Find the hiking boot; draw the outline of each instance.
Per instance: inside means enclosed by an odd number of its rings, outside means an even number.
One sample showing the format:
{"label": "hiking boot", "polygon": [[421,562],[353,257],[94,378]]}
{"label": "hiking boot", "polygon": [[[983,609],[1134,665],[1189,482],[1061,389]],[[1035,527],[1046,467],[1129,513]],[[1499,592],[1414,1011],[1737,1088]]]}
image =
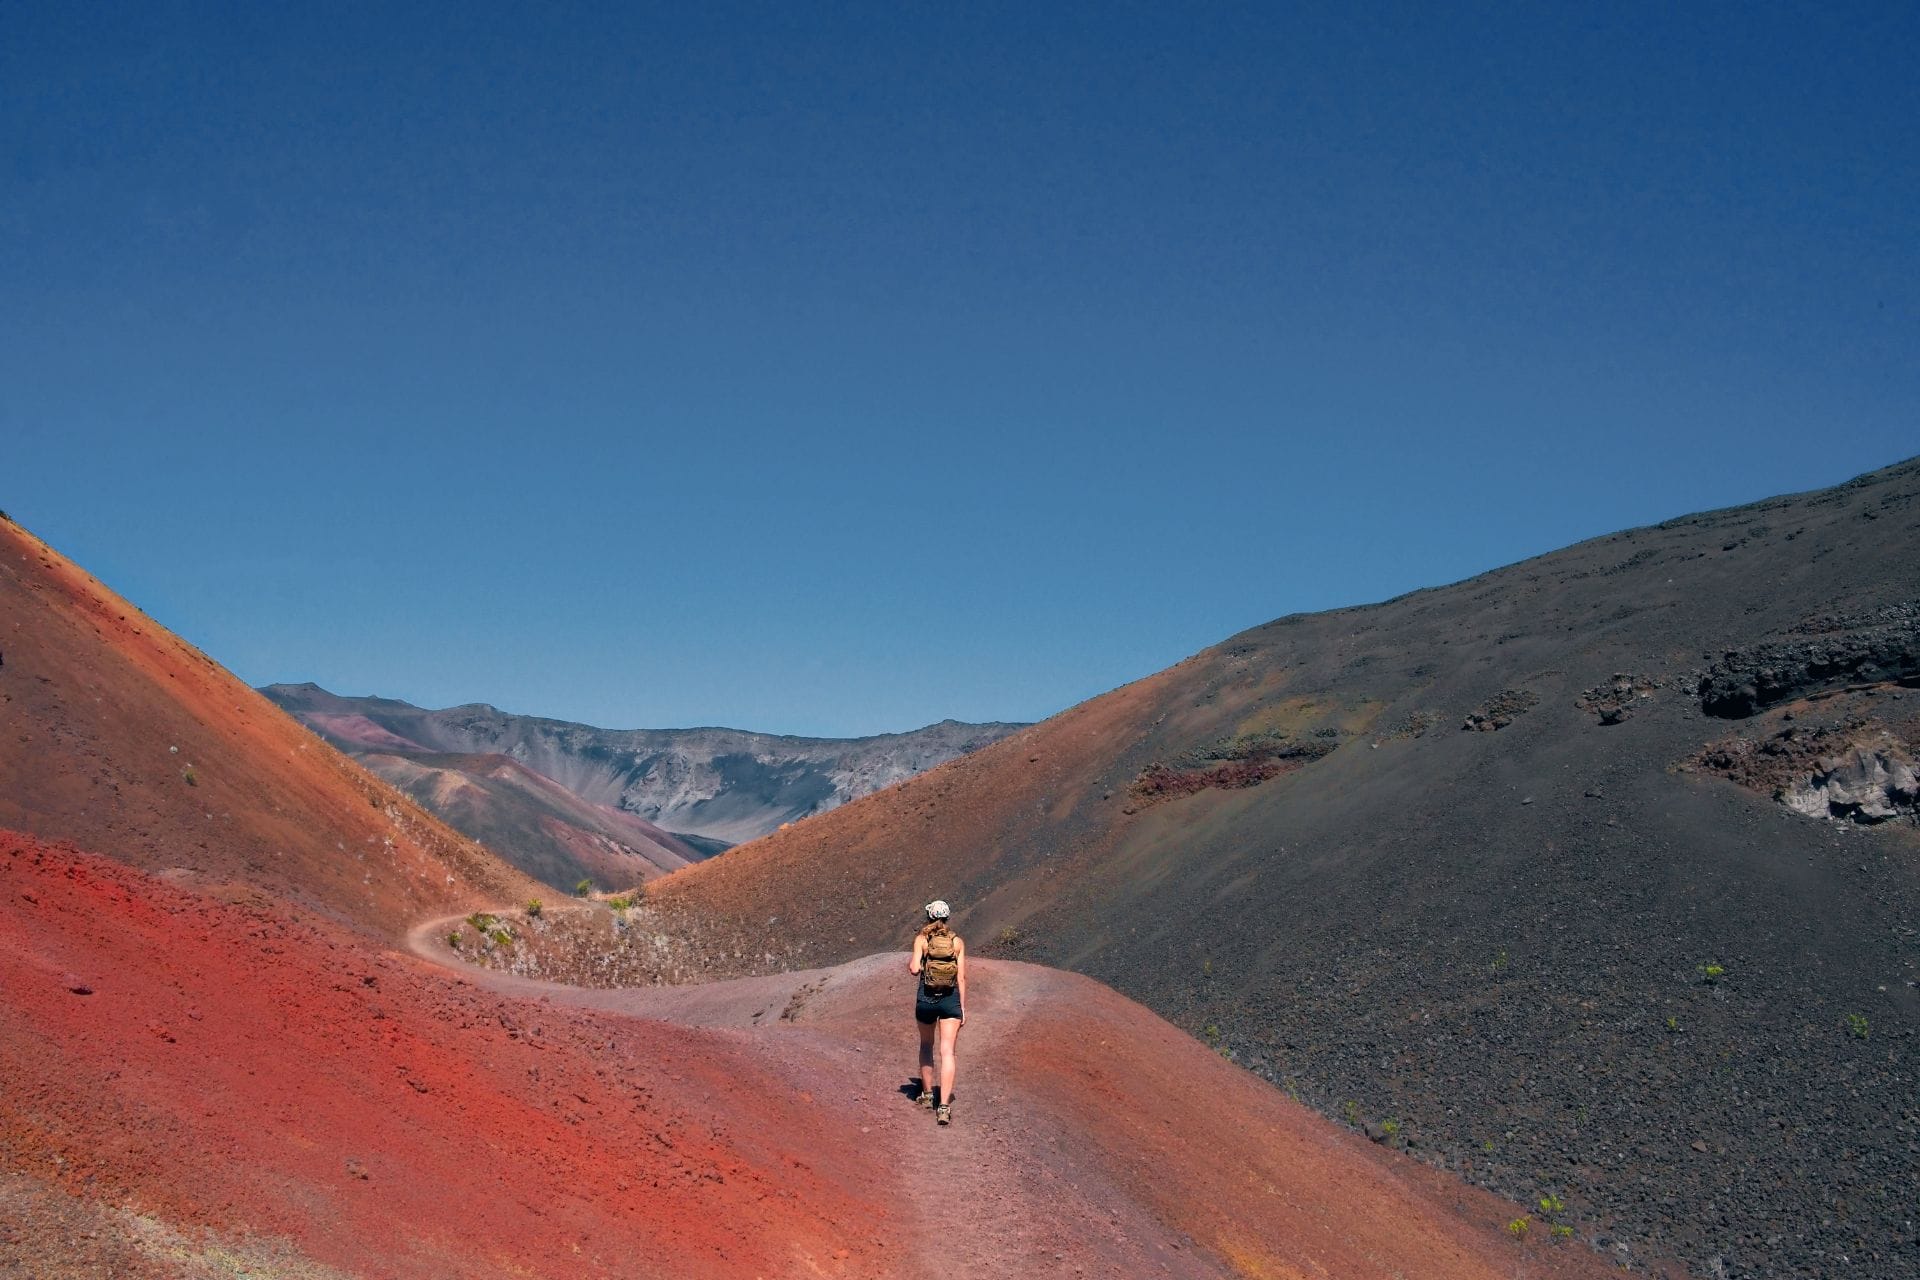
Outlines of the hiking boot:
{"label": "hiking boot", "polygon": [[933,1094],[931,1090],[922,1090],[917,1096],[915,1100],[920,1107],[930,1110],[934,1107]]}
{"label": "hiking boot", "polygon": [[937,1123],[942,1126],[950,1125],[951,1119],[952,1105],[944,1102],[934,1109]]}

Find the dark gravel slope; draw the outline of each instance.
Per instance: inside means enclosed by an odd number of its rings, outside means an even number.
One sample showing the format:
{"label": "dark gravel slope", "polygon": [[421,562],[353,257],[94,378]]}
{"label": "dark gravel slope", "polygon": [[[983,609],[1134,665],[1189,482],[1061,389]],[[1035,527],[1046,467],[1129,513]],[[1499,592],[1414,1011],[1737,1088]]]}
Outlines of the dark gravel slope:
{"label": "dark gravel slope", "polygon": [[1456,584],[1369,607],[1281,619],[922,777],[659,882],[663,910],[736,932],[754,963],[833,962],[897,940],[915,903],[937,893],[965,905],[961,926],[980,950],[1077,968],[1132,995],[1309,1102],[1521,1200],[1558,1195],[1581,1237],[1624,1258],[1673,1252],[1707,1276],[1920,1275],[1920,1113],[1916,1077],[1920,840],[1905,793],[1885,792],[1896,817],[1872,825],[1802,816],[1774,797],[1798,772],[1825,786],[1828,748],[1848,743],[1897,773],[1919,739],[1920,460],[1836,487],[1620,533]]}

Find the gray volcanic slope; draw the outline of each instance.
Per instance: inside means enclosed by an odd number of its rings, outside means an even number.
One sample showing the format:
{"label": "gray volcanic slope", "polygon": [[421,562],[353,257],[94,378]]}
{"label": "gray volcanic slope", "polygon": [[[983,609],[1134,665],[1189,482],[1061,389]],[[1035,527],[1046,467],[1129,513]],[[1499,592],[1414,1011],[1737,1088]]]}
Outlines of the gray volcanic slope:
{"label": "gray volcanic slope", "polygon": [[481,703],[433,711],[392,699],[338,696],[310,683],[262,688],[263,694],[334,744],[376,766],[373,756],[504,756],[553,781],[585,802],[634,814],[711,852],[836,807],[1006,736],[1024,726],[1004,723],[968,724],[947,720],[910,732],[851,739],[823,739],[765,734],[722,728],[615,730],[509,713]]}
{"label": "gray volcanic slope", "polygon": [[1678,1252],[1707,1276],[1920,1275],[1920,840],[1914,760],[1920,741],[1920,459],[1836,487],[1638,528],[1385,604],[1279,619],[895,788],[660,880],[650,902],[662,924],[708,940],[707,955],[759,956],[776,913],[784,964],[828,964],[904,942],[915,904],[936,893],[956,902],[959,926],[979,950],[1078,969],[1133,996],[1331,1115],[1381,1126],[1422,1155],[1526,1202],[1558,1194],[1579,1236],[1601,1246]]}

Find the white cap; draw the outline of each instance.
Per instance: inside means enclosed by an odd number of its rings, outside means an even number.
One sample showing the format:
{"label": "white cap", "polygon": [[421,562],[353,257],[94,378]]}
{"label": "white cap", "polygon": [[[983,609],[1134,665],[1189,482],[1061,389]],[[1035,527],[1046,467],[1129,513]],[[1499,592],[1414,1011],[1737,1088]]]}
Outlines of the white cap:
{"label": "white cap", "polygon": [[927,904],[924,909],[929,920],[946,920],[950,914],[950,906],[943,900],[936,900]]}

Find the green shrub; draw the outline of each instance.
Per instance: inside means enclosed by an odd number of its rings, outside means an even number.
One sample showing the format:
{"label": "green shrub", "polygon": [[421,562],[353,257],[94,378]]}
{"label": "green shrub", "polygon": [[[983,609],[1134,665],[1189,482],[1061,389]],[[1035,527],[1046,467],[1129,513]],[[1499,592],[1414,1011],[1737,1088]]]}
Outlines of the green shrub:
{"label": "green shrub", "polygon": [[186,784],[190,786],[197,786],[197,775],[193,767],[189,764],[183,770],[182,777]]}
{"label": "green shrub", "polygon": [[1507,1231],[1517,1239],[1524,1239],[1532,1227],[1529,1215],[1523,1215],[1507,1223]]}
{"label": "green shrub", "polygon": [[461,936],[458,930],[453,930],[447,936],[447,941],[449,946],[457,950],[461,945]]}
{"label": "green shrub", "polygon": [[1726,968],[1714,961],[1709,961],[1697,966],[1700,973],[1709,983],[1716,981],[1726,973]]}
{"label": "green shrub", "polygon": [[575,884],[574,895],[584,897],[590,895],[594,889],[593,881],[589,878],[582,878]]}
{"label": "green shrub", "polygon": [[531,918],[539,918],[543,910],[543,906],[542,901],[536,898],[528,900],[525,910],[527,915]]}
{"label": "green shrub", "polygon": [[1864,1015],[1857,1013],[1847,1013],[1845,1017],[1845,1022],[1848,1032],[1858,1039],[1865,1040],[1869,1038],[1869,1021]]}

